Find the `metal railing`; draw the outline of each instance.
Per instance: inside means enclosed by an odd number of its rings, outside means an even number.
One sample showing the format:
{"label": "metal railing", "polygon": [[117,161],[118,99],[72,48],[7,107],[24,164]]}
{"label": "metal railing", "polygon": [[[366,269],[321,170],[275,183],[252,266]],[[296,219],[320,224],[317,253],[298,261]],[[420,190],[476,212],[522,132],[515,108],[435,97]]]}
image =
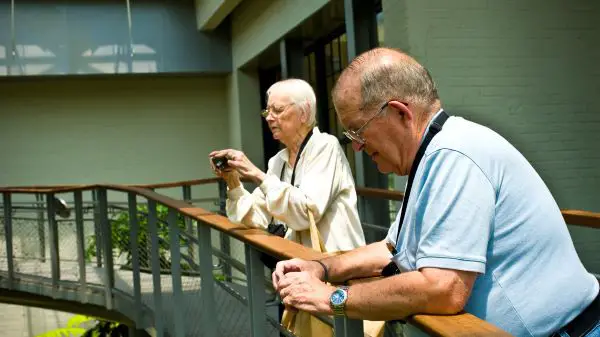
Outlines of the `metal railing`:
{"label": "metal railing", "polygon": [[[44,186],[0,188],[2,207],[0,227],[0,287],[29,305],[38,305],[120,321],[130,326],[132,337],[139,329],[153,329],[157,336],[277,336],[281,333],[289,335],[278,323],[277,298],[273,292],[268,271],[260,260],[260,254],[266,253],[281,259],[298,257],[308,259],[321,258],[321,253],[256,229],[250,229],[231,223],[224,216],[225,186],[218,178],[141,186],[137,185]],[[506,335],[503,331],[468,314],[447,316],[414,315],[407,322],[431,335],[448,337],[459,331],[475,336]],[[362,322],[344,318],[325,318],[337,336],[363,336]],[[600,215],[582,211],[562,211],[568,223],[600,228]],[[358,187],[357,192],[361,198],[382,198],[390,200],[402,200],[402,193]],[[387,228],[363,223],[365,231],[375,231],[374,236],[384,237]],[[193,188],[201,188],[202,199],[192,199]],[[57,198],[67,201],[69,212],[65,213]],[[6,301],[6,295],[0,295],[0,301]],[[165,189],[164,194],[154,192]],[[172,192],[178,188],[181,194]]]}

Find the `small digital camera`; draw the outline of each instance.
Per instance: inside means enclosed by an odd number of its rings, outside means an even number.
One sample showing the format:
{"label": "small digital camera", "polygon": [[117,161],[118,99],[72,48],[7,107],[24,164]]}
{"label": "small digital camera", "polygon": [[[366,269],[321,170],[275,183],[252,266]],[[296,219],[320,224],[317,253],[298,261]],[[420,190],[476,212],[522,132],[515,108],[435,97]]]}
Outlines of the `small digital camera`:
{"label": "small digital camera", "polygon": [[218,170],[222,171],[226,171],[231,168],[230,167],[228,164],[228,162],[227,158],[223,157],[213,157],[212,159],[213,163]]}

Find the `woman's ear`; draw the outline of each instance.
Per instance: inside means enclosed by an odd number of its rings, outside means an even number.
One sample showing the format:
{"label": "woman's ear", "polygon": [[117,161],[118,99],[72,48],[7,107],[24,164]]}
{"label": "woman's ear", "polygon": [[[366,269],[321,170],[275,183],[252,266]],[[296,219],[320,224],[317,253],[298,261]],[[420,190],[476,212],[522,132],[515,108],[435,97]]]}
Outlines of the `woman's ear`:
{"label": "woman's ear", "polygon": [[300,119],[303,125],[308,123],[310,113],[309,112],[309,106],[308,102],[304,102],[301,106],[301,110],[302,110]]}

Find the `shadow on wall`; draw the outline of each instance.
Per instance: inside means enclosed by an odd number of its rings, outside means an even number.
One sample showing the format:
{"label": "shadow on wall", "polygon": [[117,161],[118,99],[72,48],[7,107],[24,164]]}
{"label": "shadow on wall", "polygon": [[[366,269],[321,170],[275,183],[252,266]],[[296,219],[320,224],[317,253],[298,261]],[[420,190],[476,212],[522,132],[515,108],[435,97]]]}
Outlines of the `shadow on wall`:
{"label": "shadow on wall", "polygon": [[217,73],[231,71],[230,31],[227,22],[212,33],[199,32],[196,27],[194,4],[191,0],[173,2],[158,0],[131,3],[131,32],[129,24],[127,9],[124,1],[89,1],[84,4],[70,3],[65,0],[48,3],[39,0],[16,1],[13,16],[10,1],[0,0],[0,76],[13,75],[109,74],[130,73],[187,72],[206,72]]}

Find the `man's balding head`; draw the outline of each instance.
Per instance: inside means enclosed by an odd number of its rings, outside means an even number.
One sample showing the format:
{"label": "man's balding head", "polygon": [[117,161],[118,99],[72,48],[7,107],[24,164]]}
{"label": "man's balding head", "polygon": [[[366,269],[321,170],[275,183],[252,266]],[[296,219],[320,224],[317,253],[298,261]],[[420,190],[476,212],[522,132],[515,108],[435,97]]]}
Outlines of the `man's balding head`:
{"label": "man's balding head", "polygon": [[[332,91],[333,102],[337,109],[347,105],[357,105],[361,109],[375,105],[380,105],[386,101],[392,99],[399,100],[426,110],[438,100],[438,95],[436,87],[428,71],[410,56],[396,49],[384,48],[376,48],[363,53],[355,58],[341,74]],[[360,91],[360,96],[356,94]]]}
{"label": "man's balding head", "polygon": [[353,148],[357,151],[364,150],[377,164],[379,170],[384,173],[393,172],[399,175],[405,175],[409,172],[422,135],[428,121],[434,113],[441,109],[435,85],[427,70],[411,57],[397,50],[386,48],[375,48],[356,57],[340,76],[332,92],[333,102],[342,126],[348,131],[347,135],[352,140]]}

